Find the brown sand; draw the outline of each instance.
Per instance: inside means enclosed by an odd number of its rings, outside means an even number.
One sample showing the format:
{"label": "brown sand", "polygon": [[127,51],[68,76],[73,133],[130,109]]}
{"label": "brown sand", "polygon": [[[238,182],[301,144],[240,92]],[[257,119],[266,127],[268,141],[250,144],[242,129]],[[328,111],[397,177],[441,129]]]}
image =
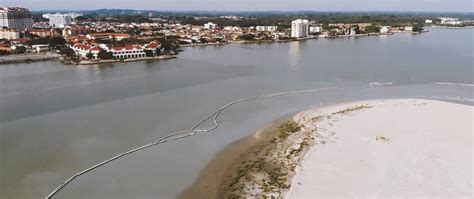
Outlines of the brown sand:
{"label": "brown sand", "polygon": [[274,137],[278,132],[278,127],[284,122],[291,119],[295,114],[291,114],[287,116],[274,121],[257,131],[256,133],[234,142],[217,154],[200,173],[198,179],[194,182],[192,186],[183,191],[177,198],[182,199],[208,199],[219,198],[221,186],[225,179],[224,178],[229,175],[230,170],[234,164],[237,164],[242,159],[241,155],[244,154],[255,146],[259,145],[260,143],[264,143]]}

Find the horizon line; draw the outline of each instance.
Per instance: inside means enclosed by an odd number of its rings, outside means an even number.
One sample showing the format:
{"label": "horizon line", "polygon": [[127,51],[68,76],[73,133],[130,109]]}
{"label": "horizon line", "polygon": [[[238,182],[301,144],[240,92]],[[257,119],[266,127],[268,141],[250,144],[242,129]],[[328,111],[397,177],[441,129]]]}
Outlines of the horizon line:
{"label": "horizon line", "polygon": [[219,13],[232,12],[237,13],[266,12],[282,12],[286,13],[291,12],[328,12],[351,13],[375,12],[397,13],[404,13],[402,12],[409,13],[447,13],[470,14],[474,14],[474,11],[425,11],[403,10],[223,10],[184,10],[162,9],[154,9],[156,10],[148,9],[141,9],[119,8],[113,8],[79,9],[53,9],[47,8],[49,9],[29,9],[32,11],[37,11],[35,12],[44,11],[86,11],[109,10],[126,10],[137,11],[160,12],[215,12]]}

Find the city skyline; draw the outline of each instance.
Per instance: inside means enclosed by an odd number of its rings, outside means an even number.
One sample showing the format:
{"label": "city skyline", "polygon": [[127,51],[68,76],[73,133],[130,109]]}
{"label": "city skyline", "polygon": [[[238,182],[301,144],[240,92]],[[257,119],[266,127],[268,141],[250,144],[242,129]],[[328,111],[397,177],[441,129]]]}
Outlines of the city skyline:
{"label": "city skyline", "polygon": [[193,0],[183,0],[178,3],[171,0],[141,0],[137,1],[123,0],[115,0],[111,6],[110,1],[101,1],[99,2],[91,0],[71,1],[60,0],[52,2],[49,0],[3,0],[1,6],[14,6],[25,7],[34,11],[37,10],[91,10],[105,8],[148,10],[155,10],[190,11],[194,10],[207,11],[303,11],[395,11],[446,12],[473,12],[473,3],[469,0],[396,0],[388,0],[384,1],[372,0],[361,1],[349,0],[317,0],[313,1],[309,0],[298,0],[290,2],[282,0],[262,0],[258,2],[250,0],[222,0],[218,1],[212,0],[203,0],[199,1]]}

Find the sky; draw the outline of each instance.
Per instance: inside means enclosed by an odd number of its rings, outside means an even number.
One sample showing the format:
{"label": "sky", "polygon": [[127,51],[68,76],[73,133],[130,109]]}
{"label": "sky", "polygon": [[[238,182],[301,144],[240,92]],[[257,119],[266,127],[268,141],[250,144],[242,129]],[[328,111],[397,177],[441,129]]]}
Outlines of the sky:
{"label": "sky", "polygon": [[62,10],[85,10],[105,8],[121,8],[134,9],[157,10],[195,10],[218,11],[263,11],[267,10],[280,11],[299,11],[303,10],[308,11],[433,11],[456,12],[473,12],[473,0],[0,0],[0,6],[16,6],[29,8],[31,10],[59,9]]}

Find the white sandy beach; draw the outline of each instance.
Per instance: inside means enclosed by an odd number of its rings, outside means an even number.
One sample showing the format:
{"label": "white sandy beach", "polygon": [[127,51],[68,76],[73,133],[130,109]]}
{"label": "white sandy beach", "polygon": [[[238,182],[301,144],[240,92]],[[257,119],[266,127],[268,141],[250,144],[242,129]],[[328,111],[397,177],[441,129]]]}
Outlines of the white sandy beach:
{"label": "white sandy beach", "polygon": [[[286,194],[287,198],[301,199],[310,198],[473,198],[473,140],[474,108],[470,106],[438,101],[414,99],[368,101],[337,105],[321,109],[314,109],[298,113],[294,118],[299,124],[304,124],[305,128],[317,128],[318,133],[332,134],[331,139],[326,139],[323,144],[317,144],[308,151],[300,165],[296,169],[296,174],[292,180],[292,187]],[[318,121],[313,118],[358,106],[370,106],[370,107],[344,114],[340,114]]]}

